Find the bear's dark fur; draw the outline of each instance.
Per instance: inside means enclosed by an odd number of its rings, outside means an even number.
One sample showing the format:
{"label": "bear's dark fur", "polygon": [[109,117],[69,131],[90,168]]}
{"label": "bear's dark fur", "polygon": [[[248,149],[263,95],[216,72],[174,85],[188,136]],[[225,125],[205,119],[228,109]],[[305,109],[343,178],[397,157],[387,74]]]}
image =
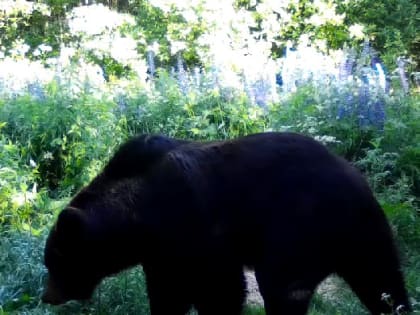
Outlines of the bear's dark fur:
{"label": "bear's dark fur", "polygon": [[289,133],[265,133],[243,137],[235,140],[206,143],[191,143],[158,136],[140,136],[123,145],[98,177],[78,194],[61,213],[48,238],[45,251],[45,263],[49,272],[49,281],[44,297],[45,302],[59,304],[72,299],[88,299],[102,278],[141,263],[145,271],[152,315],[184,315],[193,305],[200,315],[240,315],[245,294],[244,266],[254,267],[267,315],[306,315],[312,292],[327,275],[336,273],[346,281],[373,315],[394,311],[381,297],[384,293],[391,295],[395,307],[402,305],[406,311],[410,308],[391,231],[383,212],[362,176],[346,162],[330,153],[324,146],[308,137]]}
{"label": "bear's dark fur", "polygon": [[104,174],[108,177],[116,179],[133,176],[143,175],[150,169],[151,169],[154,163],[159,161],[166,153],[180,145],[189,143],[191,143],[183,140],[174,139],[159,135],[141,135],[131,139],[121,146],[109,162],[104,169]]}

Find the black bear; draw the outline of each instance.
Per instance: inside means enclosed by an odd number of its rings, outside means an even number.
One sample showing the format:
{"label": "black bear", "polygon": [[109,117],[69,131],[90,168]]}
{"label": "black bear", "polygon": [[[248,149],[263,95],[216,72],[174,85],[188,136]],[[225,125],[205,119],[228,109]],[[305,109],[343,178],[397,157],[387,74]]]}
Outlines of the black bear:
{"label": "black bear", "polygon": [[[60,215],[48,238],[45,250],[45,263],[49,272],[48,283],[43,299],[47,303],[60,304],[72,299],[88,299],[103,278],[140,263],[145,271],[152,315],[184,315],[193,307],[202,315],[240,315],[242,310],[245,294],[244,266],[254,268],[267,315],[306,315],[311,297],[318,284],[333,272],[345,280],[372,314],[391,313],[399,309],[410,310],[397,252],[389,225],[382,210],[362,176],[347,162],[331,153],[322,145],[309,137],[290,133],[262,133],[226,141],[203,143],[182,141],[159,136],[140,136],[123,145],[98,177],[78,193]],[[383,294],[389,294],[394,302],[392,306],[382,299]]]}
{"label": "black bear", "polygon": [[177,147],[183,144],[192,143],[184,140],[173,139],[158,135],[141,135],[131,139],[121,146],[106,166],[104,172],[107,177],[111,177],[115,179],[127,177],[133,175],[142,175],[150,169],[154,163],[160,161],[164,154]]}

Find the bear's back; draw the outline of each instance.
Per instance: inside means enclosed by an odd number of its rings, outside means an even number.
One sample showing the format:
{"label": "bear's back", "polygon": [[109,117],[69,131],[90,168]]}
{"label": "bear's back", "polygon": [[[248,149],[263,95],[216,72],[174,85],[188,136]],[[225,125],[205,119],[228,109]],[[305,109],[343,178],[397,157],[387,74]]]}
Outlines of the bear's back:
{"label": "bear's back", "polygon": [[267,220],[278,220],[278,216],[289,222],[300,215],[308,216],[312,210],[314,216],[336,216],[338,212],[344,217],[351,217],[349,203],[371,203],[372,195],[365,181],[356,169],[347,162],[330,153],[326,147],[309,137],[291,133],[276,133],[272,132],[252,135],[233,140],[186,145],[171,150],[161,162],[151,180],[153,186],[157,191],[156,195],[165,196],[160,202],[165,203],[169,200],[168,208],[173,208],[177,200],[182,200],[183,209],[178,211],[195,213],[200,208],[201,213],[210,217],[205,219],[210,223],[212,218],[222,218],[226,222],[234,222],[240,217],[242,221]]}

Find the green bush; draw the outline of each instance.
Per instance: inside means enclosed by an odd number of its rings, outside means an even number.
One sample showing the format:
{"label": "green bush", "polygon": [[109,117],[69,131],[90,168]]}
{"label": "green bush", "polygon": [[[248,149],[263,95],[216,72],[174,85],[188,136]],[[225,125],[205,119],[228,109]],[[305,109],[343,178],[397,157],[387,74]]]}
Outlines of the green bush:
{"label": "green bush", "polygon": [[[360,23],[366,26],[366,34],[373,39],[373,45],[376,50],[380,52],[385,63],[390,69],[394,67],[396,59],[402,55],[413,58],[417,62],[419,61],[418,52],[415,45],[419,43],[419,7],[418,2],[409,0],[384,0],[380,1],[364,0],[359,1],[349,1],[341,7],[346,14],[346,24]],[[420,62],[417,66],[419,68]]]}
{"label": "green bush", "polygon": [[79,98],[73,97],[68,93],[63,92],[64,87],[52,83],[44,99],[38,99],[28,95],[7,99],[0,107],[0,121],[6,122],[3,131],[14,143],[19,143],[21,160],[25,163],[34,162],[40,175],[40,185],[53,191],[58,188],[72,192],[88,182],[98,171],[103,162],[107,158],[123,136],[123,131],[114,113],[114,103],[100,99],[96,99],[86,94]]}
{"label": "green bush", "polygon": [[[412,193],[416,198],[420,198],[420,121],[419,94],[405,95],[398,92],[392,95],[385,95],[371,90],[368,100],[360,97],[360,86],[333,86],[329,85],[321,86],[308,85],[300,88],[294,93],[286,97],[279,103],[271,107],[269,115],[269,128],[276,130],[286,130],[304,133],[317,138],[326,143],[336,152],[351,161],[358,161],[358,165],[370,178],[375,191],[379,182],[371,177],[383,176],[386,170],[386,178],[379,185],[394,185],[402,177],[407,179]],[[374,106],[379,101],[383,105],[383,112],[376,115]],[[366,121],[360,119],[360,112],[371,114],[372,118]],[[390,159],[392,155],[392,165],[387,165],[391,161],[384,161],[379,165],[377,159]],[[377,168],[367,170],[368,166]],[[364,165],[370,160],[370,166]]]}
{"label": "green bush", "polygon": [[396,163],[397,177],[405,176],[409,179],[409,184],[413,187],[413,192],[417,199],[420,199],[420,94],[414,94],[409,96],[401,95],[397,95],[390,100],[388,108],[387,119],[385,126],[384,134],[381,140],[381,147],[388,152],[398,152],[398,157]]}
{"label": "green bush", "polygon": [[266,117],[260,107],[251,105],[246,96],[232,91],[211,90],[204,92],[193,90],[185,94],[179,86],[179,82],[169,76],[166,72],[162,71],[155,83],[155,90],[149,93],[141,91],[132,97],[126,100],[126,109],[123,113],[127,122],[127,128],[130,134],[141,133],[160,133],[179,138],[207,140],[216,139],[225,139],[231,137],[264,131],[266,127]]}
{"label": "green bush", "polygon": [[360,112],[373,112],[372,107],[379,96],[372,94],[366,100],[360,96],[360,86],[354,84],[333,86],[327,83],[319,85],[308,85],[300,87],[296,92],[286,96],[280,103],[271,107],[270,118],[270,126],[275,130],[293,131],[303,133],[317,138],[327,144],[339,154],[350,160],[355,160],[364,155],[364,149],[372,147],[371,143],[381,132],[380,122],[376,121],[372,118],[364,120],[360,120]]}
{"label": "green bush", "polygon": [[[13,226],[18,226],[27,230],[31,229],[28,223],[32,221],[36,215],[33,208],[39,196],[39,192],[36,183],[38,176],[38,171],[35,165],[32,166],[28,163],[24,163],[21,158],[21,148],[6,137],[3,133],[2,128],[0,128],[0,219],[0,233],[2,225]],[[2,122],[1,127],[4,128],[6,124]]]}

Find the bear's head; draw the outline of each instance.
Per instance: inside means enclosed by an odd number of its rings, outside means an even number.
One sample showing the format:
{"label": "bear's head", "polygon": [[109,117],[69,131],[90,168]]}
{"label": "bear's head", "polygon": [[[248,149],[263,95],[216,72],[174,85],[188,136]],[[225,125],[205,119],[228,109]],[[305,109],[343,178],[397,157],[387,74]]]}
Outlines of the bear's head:
{"label": "bear's head", "polygon": [[139,210],[142,206],[139,197],[141,193],[142,180],[137,178],[115,181],[110,181],[98,176],[91,184],[80,191],[60,214],[47,239],[44,255],[44,263],[48,270],[48,281],[42,300],[47,303],[54,304],[61,304],[71,300],[82,300],[89,299],[92,295],[96,286],[106,277],[117,273],[127,268],[137,265],[141,262],[141,256],[145,250],[145,244],[148,237],[144,236],[145,230],[142,225]]}
{"label": "bear's head", "polygon": [[92,295],[95,288],[102,278],[99,258],[98,253],[93,240],[89,236],[88,230],[89,224],[89,219],[85,213],[80,209],[69,206],[61,212],[55,225],[50,233],[46,244],[44,256],[46,266],[48,270],[48,276],[47,285],[42,298],[43,302],[56,305],[64,303],[70,300],[82,300],[89,299]]}

